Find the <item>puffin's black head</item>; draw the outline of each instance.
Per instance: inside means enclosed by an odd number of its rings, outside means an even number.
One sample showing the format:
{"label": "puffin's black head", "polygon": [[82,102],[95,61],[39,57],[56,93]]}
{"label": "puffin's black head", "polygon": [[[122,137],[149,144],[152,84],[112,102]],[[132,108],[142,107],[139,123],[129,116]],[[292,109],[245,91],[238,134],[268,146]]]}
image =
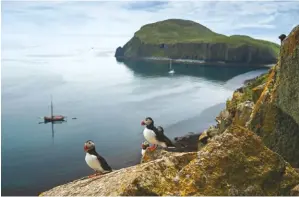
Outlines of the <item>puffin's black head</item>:
{"label": "puffin's black head", "polygon": [[163,127],[159,126],[156,128],[162,133],[164,133],[164,131]]}
{"label": "puffin's black head", "polygon": [[143,142],[141,146],[143,150],[145,150],[150,146],[148,142],[146,141],[144,142]]}
{"label": "puffin's black head", "polygon": [[90,150],[91,150],[95,149],[95,145],[93,141],[91,140],[89,140],[85,142],[84,147],[84,151],[87,152]]}
{"label": "puffin's black head", "polygon": [[141,124],[142,125],[146,125],[147,126],[155,124],[154,123],[153,119],[150,117],[146,117],[148,118],[144,118],[146,119],[142,121]]}
{"label": "puffin's black head", "polygon": [[281,42],[286,38],[286,35],[285,34],[281,34],[278,38],[279,38]]}

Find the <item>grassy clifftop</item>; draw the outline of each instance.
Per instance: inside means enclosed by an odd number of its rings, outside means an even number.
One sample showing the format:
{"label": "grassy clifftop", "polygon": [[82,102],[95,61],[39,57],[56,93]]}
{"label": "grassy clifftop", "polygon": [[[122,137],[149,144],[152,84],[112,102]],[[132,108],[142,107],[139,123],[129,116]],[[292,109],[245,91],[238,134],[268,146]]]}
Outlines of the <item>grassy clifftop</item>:
{"label": "grassy clifftop", "polygon": [[154,23],[145,25],[141,27],[141,29],[134,34],[137,37],[144,43],[149,44],[159,44],[163,43],[167,44],[184,43],[226,43],[232,46],[239,46],[243,44],[248,44],[253,46],[264,47],[269,47],[269,49],[274,50],[278,55],[279,49],[279,45],[268,41],[260,40],[252,38],[248,36],[240,35],[227,36],[220,34],[216,33],[204,26],[198,23],[189,20],[173,19],[161,21]]}
{"label": "grassy clifftop", "polygon": [[[228,36],[217,33],[198,23],[189,20],[173,19],[161,21],[142,26],[126,44],[116,50],[115,57],[120,58],[133,58],[156,57],[169,57],[173,59],[183,59],[202,60],[211,62],[215,61],[239,63],[262,63],[267,64],[276,62],[279,51],[279,45],[267,41],[255,39],[248,36],[238,35]],[[167,49],[160,47],[164,44],[167,44]]]}
{"label": "grassy clifftop", "polygon": [[192,21],[176,19],[170,19],[168,20],[162,21],[142,26],[140,30],[135,33],[135,36],[139,38],[142,42],[150,44],[155,44],[168,43],[170,44],[179,43],[208,41],[212,41],[210,39],[219,35],[204,26]]}

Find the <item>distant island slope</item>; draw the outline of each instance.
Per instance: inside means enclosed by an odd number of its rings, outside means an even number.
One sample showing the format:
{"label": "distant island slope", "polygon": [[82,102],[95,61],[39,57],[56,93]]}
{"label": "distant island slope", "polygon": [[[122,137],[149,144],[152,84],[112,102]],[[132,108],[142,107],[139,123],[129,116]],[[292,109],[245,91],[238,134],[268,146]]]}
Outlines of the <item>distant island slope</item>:
{"label": "distant island slope", "polygon": [[202,25],[193,21],[177,19],[170,19],[142,26],[124,46],[116,48],[115,57],[118,59],[134,59],[163,58],[168,57],[174,59],[201,60],[207,62],[241,63],[256,64],[271,64],[277,61],[279,50],[279,46],[278,44],[267,41],[255,39],[248,36],[238,35],[227,36],[213,32],[213,31]]}

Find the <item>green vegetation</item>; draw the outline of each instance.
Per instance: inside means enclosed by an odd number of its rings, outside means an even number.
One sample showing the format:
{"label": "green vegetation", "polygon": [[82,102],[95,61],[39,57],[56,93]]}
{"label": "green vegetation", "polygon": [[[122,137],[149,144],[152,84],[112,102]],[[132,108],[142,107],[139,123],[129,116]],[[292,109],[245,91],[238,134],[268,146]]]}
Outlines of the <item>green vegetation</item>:
{"label": "green vegetation", "polygon": [[209,29],[199,24],[192,21],[176,19],[168,19],[170,20],[161,21],[143,26],[140,30],[135,33],[135,36],[141,39],[142,42],[150,44],[173,43],[180,43],[193,42],[208,41],[210,38],[217,37],[218,34],[214,33]]}
{"label": "green vegetation", "polygon": [[135,37],[139,38],[143,44],[160,44],[165,43],[165,44],[188,43],[223,43],[227,44],[231,47],[237,47],[242,45],[246,45],[254,47],[265,48],[272,50],[275,54],[279,54],[279,45],[267,41],[254,39],[248,36],[237,35],[229,36],[218,34],[198,23],[191,21],[187,20],[175,19],[171,19],[167,20],[161,21],[155,23],[144,25],[140,30],[135,33]]}

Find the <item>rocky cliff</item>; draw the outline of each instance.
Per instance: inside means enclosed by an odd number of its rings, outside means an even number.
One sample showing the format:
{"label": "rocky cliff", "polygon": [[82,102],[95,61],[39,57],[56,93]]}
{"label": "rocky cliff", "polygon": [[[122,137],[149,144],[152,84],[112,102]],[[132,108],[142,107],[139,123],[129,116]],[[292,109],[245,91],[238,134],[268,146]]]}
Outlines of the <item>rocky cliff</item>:
{"label": "rocky cliff", "polygon": [[[90,179],[77,180],[67,184],[56,187],[42,194],[48,196],[81,195],[111,195],[115,196],[138,195],[179,195],[184,196],[189,195],[223,195],[299,195],[299,175],[298,171],[299,163],[299,44],[299,25],[293,30],[283,42],[278,62],[269,72],[249,81],[233,93],[232,99],[228,100],[226,107],[216,118],[217,124],[204,131],[198,138],[198,150],[191,152],[169,152],[162,150],[155,152],[147,152],[139,165],[114,171],[96,178]],[[187,137],[183,137],[180,141],[185,145]]]}
{"label": "rocky cliff", "polygon": [[118,47],[114,56],[119,59],[132,59],[150,57],[169,57],[173,59],[182,59],[203,60],[207,62],[245,63],[254,64],[270,64],[276,62],[279,49],[279,45],[261,40],[257,40],[247,36],[236,35],[232,36],[227,36],[218,34],[203,26],[192,21],[175,19],[171,19],[151,24],[146,25],[134,34],[133,38],[122,47]]}
{"label": "rocky cliff", "polygon": [[76,196],[84,196],[88,195],[99,196],[108,196],[149,195],[153,196],[160,195],[181,195],[179,196],[201,195],[289,195],[291,191],[299,182],[299,174],[279,155],[273,152],[264,146],[260,138],[252,132],[244,128],[237,126],[231,126],[226,132],[211,139],[209,143],[198,152],[178,153],[173,153],[165,155],[161,154],[161,158],[135,166],[115,171],[114,172],[91,179],[79,180],[54,188],[42,194],[48,196],[63,196],[67,195]]}
{"label": "rocky cliff", "polygon": [[[299,167],[299,82],[299,26],[297,26],[283,42],[281,48],[280,58],[275,67],[269,70],[267,74],[261,76],[254,80],[249,82],[247,85],[234,92],[232,100],[227,101],[227,109],[230,114],[230,122],[234,122],[246,127],[253,131],[260,136],[261,136],[267,147],[281,155],[294,166]],[[245,107],[247,102],[249,105]]]}

